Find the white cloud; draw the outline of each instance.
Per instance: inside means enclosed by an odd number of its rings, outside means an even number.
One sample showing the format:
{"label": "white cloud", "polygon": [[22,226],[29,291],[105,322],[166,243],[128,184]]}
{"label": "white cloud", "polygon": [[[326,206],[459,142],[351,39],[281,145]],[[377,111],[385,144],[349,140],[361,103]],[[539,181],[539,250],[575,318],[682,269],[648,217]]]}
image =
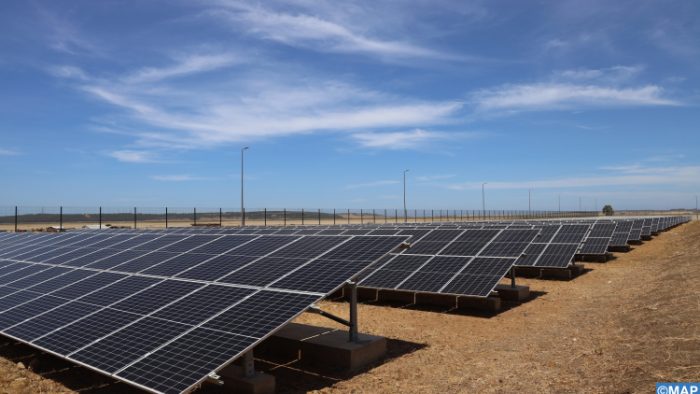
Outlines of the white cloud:
{"label": "white cloud", "polygon": [[[300,80],[292,75],[272,75],[264,73],[227,81],[228,87],[188,86],[184,90],[168,85],[157,86],[153,89],[145,87],[145,83],[122,84],[95,80],[83,84],[80,88],[94,97],[127,111],[128,116],[144,124],[134,134],[142,145],[198,148],[214,146],[218,144],[318,132],[339,132],[446,123],[463,105],[458,102],[425,102],[397,97],[355,87],[342,82],[307,79]],[[412,133],[412,138],[425,138],[425,132]]]}
{"label": "white cloud", "polygon": [[397,180],[379,180],[365,183],[351,184],[345,186],[345,189],[352,189],[369,188],[373,188],[391,185],[395,185],[401,183]]}
{"label": "white cloud", "polygon": [[[526,189],[530,188],[541,189],[554,189],[615,186],[660,185],[693,185],[700,186],[700,166],[654,167],[645,167],[634,165],[630,166],[603,167],[604,170],[618,174],[581,177],[577,177],[553,179],[540,179],[520,181],[497,181],[488,183],[488,189]],[[448,189],[459,190],[481,189],[481,182],[467,182],[447,185]]]}
{"label": "white cloud", "polygon": [[415,179],[420,182],[430,182],[448,179],[453,178],[457,175],[454,174],[436,174],[438,175],[433,175],[417,176]]}
{"label": "white cloud", "polygon": [[181,182],[196,181],[205,179],[206,178],[197,177],[187,174],[176,174],[172,175],[154,175],[150,178],[157,181],[168,182]]}
{"label": "white cloud", "polygon": [[19,151],[12,149],[4,148],[0,148],[0,156],[16,156],[20,154]]}
{"label": "white cloud", "polygon": [[112,157],[122,162],[133,163],[151,163],[156,161],[156,156],[153,152],[140,150],[117,150],[117,151],[108,152],[108,156]]}
{"label": "white cloud", "polygon": [[483,111],[507,111],[550,110],[589,107],[649,106],[658,106],[679,105],[679,103],[671,99],[664,97],[662,88],[654,85],[626,88],[586,84],[560,83],[545,83],[505,85],[496,88],[480,90],[472,95],[472,100],[478,110]]}
{"label": "white cloud", "polygon": [[365,132],[353,134],[351,137],[363,147],[395,150],[423,148],[428,143],[449,138],[449,134],[441,132],[434,132],[421,129],[416,129],[411,131],[389,132]]}
{"label": "white cloud", "polygon": [[295,13],[273,10],[260,5],[233,1],[235,2],[216,2],[222,7],[211,13],[230,22],[231,26],[237,30],[242,27],[251,35],[292,46],[301,47],[326,52],[361,53],[390,58],[423,58],[447,60],[466,60],[466,58],[437,51],[430,48],[403,41],[379,38],[357,31],[338,20],[333,21],[316,13],[312,14],[305,10],[299,10]]}
{"label": "white cloud", "polygon": [[81,68],[73,66],[67,65],[60,66],[54,66],[49,68],[48,72],[56,77],[63,78],[81,80],[86,80],[89,78],[86,74]]}
{"label": "white cloud", "polygon": [[594,81],[610,83],[619,83],[627,81],[639,75],[644,70],[644,66],[638,65],[626,66],[624,65],[611,66],[613,67],[594,69],[586,68],[582,68],[559,71],[554,74],[555,79],[574,81]]}
{"label": "white cloud", "polygon": [[232,54],[214,54],[212,55],[187,55],[180,59],[176,64],[160,68],[149,67],[141,69],[127,76],[123,79],[127,84],[155,82],[170,78],[196,74],[207,72],[237,64],[243,61]]}

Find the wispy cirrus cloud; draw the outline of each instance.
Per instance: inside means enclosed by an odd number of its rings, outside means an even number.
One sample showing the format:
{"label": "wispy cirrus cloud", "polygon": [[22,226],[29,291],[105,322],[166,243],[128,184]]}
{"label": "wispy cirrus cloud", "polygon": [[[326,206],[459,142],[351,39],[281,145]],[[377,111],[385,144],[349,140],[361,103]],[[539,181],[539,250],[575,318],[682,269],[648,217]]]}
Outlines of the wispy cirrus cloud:
{"label": "wispy cirrus cloud", "polygon": [[[530,188],[545,189],[557,189],[612,186],[674,185],[700,185],[700,166],[647,167],[636,165],[629,166],[618,166],[602,167],[607,173],[595,176],[546,179],[538,179],[519,181],[497,181],[488,183],[488,189],[526,189]],[[454,190],[475,190],[481,188],[481,182],[466,182],[446,185],[447,188]]]}
{"label": "wispy cirrus cloud", "polygon": [[20,152],[18,150],[6,148],[0,148],[0,156],[16,156],[20,155]]}
{"label": "wispy cirrus cloud", "polygon": [[141,150],[115,150],[117,151],[108,152],[107,155],[119,161],[129,163],[152,163],[157,161],[157,156],[154,152]]}
{"label": "wispy cirrus cloud", "polygon": [[[458,101],[431,102],[399,97],[337,81],[307,78],[300,80],[292,75],[249,72],[228,79],[225,87],[206,84],[182,87],[176,84],[167,83],[170,77],[202,73],[231,65],[232,58],[198,57],[194,63],[188,56],[172,65],[160,68],[143,68],[112,80],[92,78],[80,69],[64,68],[55,74],[74,81],[76,88],[121,110],[130,123],[139,122],[142,126],[132,132],[139,144],[146,146],[200,148],[235,142],[313,133],[355,132],[370,129],[379,130],[409,126],[444,124],[464,105]],[[373,135],[366,131],[355,140],[367,146],[388,148],[390,139],[406,136],[409,145],[421,141],[438,138],[440,134],[417,130],[403,134]]]}
{"label": "wispy cirrus cloud", "polygon": [[189,174],[171,174],[169,175],[153,175],[149,177],[153,180],[163,182],[182,182],[199,181],[208,179],[208,178],[193,176]]}
{"label": "wispy cirrus cloud", "polygon": [[343,18],[339,7],[333,11],[322,13],[320,8],[312,10],[305,7],[303,2],[296,3],[294,9],[290,10],[290,4],[273,8],[274,2],[265,3],[265,5],[234,1],[214,1],[215,8],[208,13],[224,20],[237,30],[243,28],[251,36],[292,46],[324,52],[355,53],[375,56],[388,59],[397,58],[419,58],[443,60],[475,60],[479,58],[447,53],[406,41],[374,36],[367,32],[368,27],[365,22],[362,27],[353,28],[347,16]]}
{"label": "wispy cirrus cloud", "polygon": [[484,112],[488,111],[509,112],[555,110],[586,108],[603,108],[681,105],[681,101],[668,97],[662,87],[654,84],[635,84],[630,83],[645,69],[640,65],[627,66],[618,65],[613,67],[595,69],[585,68],[573,69],[554,72],[547,80],[538,82],[506,84],[490,88],[477,90],[470,95],[472,103],[477,111]]}
{"label": "wispy cirrus cloud", "polygon": [[190,54],[182,57],[174,64],[159,68],[153,67],[148,67],[140,69],[133,73],[123,78],[123,81],[131,84],[155,82],[170,78],[179,77],[207,72],[223,68],[242,63],[242,59],[230,53],[222,54]]}
{"label": "wispy cirrus cloud", "polygon": [[397,180],[380,180],[376,181],[362,183],[350,184],[345,186],[345,189],[352,190],[350,189],[373,188],[398,184],[401,183]]}
{"label": "wispy cirrus cloud", "polygon": [[449,133],[437,132],[419,129],[409,131],[387,132],[364,132],[352,134],[351,138],[364,147],[369,148],[374,148],[395,150],[416,149],[424,146],[429,143],[450,138]]}

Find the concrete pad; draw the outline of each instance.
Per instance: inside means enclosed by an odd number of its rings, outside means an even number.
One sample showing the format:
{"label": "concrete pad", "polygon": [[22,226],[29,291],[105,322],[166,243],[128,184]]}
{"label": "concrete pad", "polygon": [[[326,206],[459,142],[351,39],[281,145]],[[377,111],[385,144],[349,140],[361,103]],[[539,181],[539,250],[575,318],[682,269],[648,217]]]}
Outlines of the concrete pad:
{"label": "concrete pad", "polygon": [[[295,323],[290,323],[264,342],[267,353],[279,350],[288,352],[291,348],[301,354],[300,363],[329,370],[338,370],[351,372],[363,369],[386,356],[387,346],[386,338],[382,337],[359,333],[357,342],[350,342],[348,332],[344,330],[337,330]],[[257,348],[256,353],[260,354]]]}
{"label": "concrete pad", "polygon": [[224,382],[224,387],[234,392],[244,394],[272,394],[276,392],[276,381],[274,376],[261,372],[256,372],[252,377],[245,377],[241,366],[237,365],[229,365],[218,372]]}
{"label": "concrete pad", "polygon": [[496,297],[487,297],[483,298],[475,297],[457,297],[457,308],[460,309],[472,310],[486,312],[499,312],[501,309],[501,299]]}
{"label": "concrete pad", "polygon": [[454,295],[445,294],[429,293],[415,293],[415,303],[418,305],[422,305],[443,306],[452,308],[457,306],[457,297]]}
{"label": "concrete pad", "polygon": [[509,284],[498,284],[495,289],[498,293],[499,299],[506,301],[514,301],[521,302],[528,299],[530,297],[530,293],[529,286],[517,285],[513,287]]}
{"label": "concrete pad", "polygon": [[389,290],[379,290],[377,296],[377,300],[383,302],[400,302],[408,304],[415,304],[415,294],[409,291]]}

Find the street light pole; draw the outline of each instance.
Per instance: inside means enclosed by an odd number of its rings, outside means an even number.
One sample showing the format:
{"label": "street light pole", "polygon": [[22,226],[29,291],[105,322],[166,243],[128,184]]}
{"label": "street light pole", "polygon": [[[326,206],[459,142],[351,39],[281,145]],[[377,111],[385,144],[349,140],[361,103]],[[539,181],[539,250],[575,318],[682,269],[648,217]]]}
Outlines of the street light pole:
{"label": "street light pole", "polygon": [[245,226],[245,218],[244,197],[244,152],[250,148],[248,146],[241,148],[241,226]]}
{"label": "street light pole", "polygon": [[406,224],[407,220],[407,214],[406,195],[406,173],[410,170],[406,168],[403,172],[403,199],[404,217],[404,221]]}
{"label": "street light pole", "polygon": [[483,183],[482,184],[482,212],[485,216],[485,188],[484,188],[487,183],[485,182]]}
{"label": "street light pole", "polygon": [[558,212],[561,213],[561,195],[559,192],[558,197]]}

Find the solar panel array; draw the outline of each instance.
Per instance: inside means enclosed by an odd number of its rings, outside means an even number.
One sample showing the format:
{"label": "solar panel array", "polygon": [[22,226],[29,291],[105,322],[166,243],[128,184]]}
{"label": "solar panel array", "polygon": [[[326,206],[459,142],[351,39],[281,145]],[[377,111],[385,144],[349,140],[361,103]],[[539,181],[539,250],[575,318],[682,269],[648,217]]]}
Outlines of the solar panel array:
{"label": "solar panel array", "polygon": [[86,232],[54,234],[0,234],[0,330],[2,334],[144,389],[155,392],[178,393],[197,385],[211,373],[238,357],[401,243],[408,237],[376,236],[200,235]]}
{"label": "solar panel array", "polygon": [[524,256],[519,259],[516,263],[517,266],[528,267],[556,268],[565,268],[569,266],[573,260],[585,236],[589,230],[589,224],[564,224],[566,225],[546,226],[543,227],[541,236],[536,239],[527,249]]}
{"label": "solar panel array", "polygon": [[433,230],[413,243],[410,248],[387,256],[359,281],[359,285],[363,287],[458,295],[462,296],[485,297],[489,296],[498,283],[508,272],[539,232],[538,230],[475,229]]}
{"label": "solar panel array", "polygon": [[579,251],[580,254],[589,255],[604,255],[608,253],[608,248],[617,225],[617,222],[597,222],[592,227],[588,235],[585,239],[582,246]]}

